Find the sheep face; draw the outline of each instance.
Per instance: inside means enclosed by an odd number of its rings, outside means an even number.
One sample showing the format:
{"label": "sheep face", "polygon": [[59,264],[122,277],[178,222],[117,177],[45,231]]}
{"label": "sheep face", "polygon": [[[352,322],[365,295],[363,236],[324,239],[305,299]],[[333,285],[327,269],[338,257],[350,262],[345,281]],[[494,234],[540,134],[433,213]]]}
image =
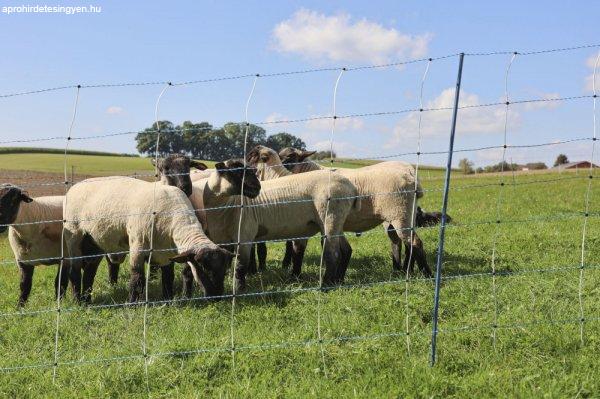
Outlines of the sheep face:
{"label": "sheep face", "polygon": [[298,164],[303,162],[317,151],[305,151],[290,147],[286,147],[279,152],[279,156],[283,165],[291,172],[296,173],[295,169],[299,166]]}
{"label": "sheep face", "polygon": [[245,167],[243,162],[238,160],[228,160],[214,165],[220,182],[219,186],[222,195],[239,195],[242,191],[244,196],[251,198],[255,198],[259,195],[261,187],[260,182],[253,168]]}
{"label": "sheep face", "polygon": [[180,263],[186,263],[190,265],[196,282],[202,286],[206,296],[210,297],[223,295],[224,289],[224,281],[227,270],[231,263],[233,256],[230,252],[216,246],[214,247],[204,247],[199,249],[195,248],[187,250],[171,259],[173,261]]}
{"label": "sheep face", "polygon": [[153,165],[157,167],[163,181],[170,186],[175,186],[182,190],[188,197],[192,192],[192,183],[190,177],[190,168],[195,168],[201,170],[207,169],[206,165],[200,162],[191,160],[187,156],[180,154],[172,154],[165,158],[159,158],[158,161],[152,160]]}
{"label": "sheep face", "polygon": [[0,233],[6,231],[8,227],[7,225],[14,223],[16,219],[22,202],[28,203],[34,201],[27,193],[27,192],[18,187],[10,185],[2,185],[0,188]]}
{"label": "sheep face", "polygon": [[279,156],[278,156],[277,152],[270,148],[265,146],[257,145],[247,154],[247,160],[250,165],[256,166],[256,164],[260,162],[265,164],[269,166],[272,166],[280,164]]}

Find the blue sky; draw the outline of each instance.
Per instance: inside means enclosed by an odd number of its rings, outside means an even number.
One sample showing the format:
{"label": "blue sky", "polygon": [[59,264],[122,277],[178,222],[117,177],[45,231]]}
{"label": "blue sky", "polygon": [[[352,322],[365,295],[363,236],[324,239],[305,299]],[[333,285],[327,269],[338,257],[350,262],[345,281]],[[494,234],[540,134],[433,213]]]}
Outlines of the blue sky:
{"label": "blue sky", "polygon": [[[502,50],[524,51],[600,43],[596,24],[600,9],[599,2],[438,2],[428,1],[310,2],[123,2],[100,1],[88,3],[103,8],[97,14],[0,14],[0,37],[4,38],[0,69],[0,94],[73,84],[157,81],[178,82],[225,76],[339,66],[367,65],[457,53]],[[589,95],[594,61],[599,48],[516,57],[511,68],[508,93],[511,100]],[[426,62],[403,66],[345,72],[339,83],[336,114],[345,115],[418,108],[420,85]],[[331,114],[334,85],[338,71],[259,78],[249,108],[250,122],[276,121]],[[155,103],[163,85],[82,89],[73,135],[82,136],[135,131],[150,125],[154,119]],[[178,123],[186,120],[211,122],[216,125],[243,120],[245,103],[253,83],[251,78],[173,87],[166,90],[159,107],[159,117]],[[543,143],[592,136],[592,99],[510,106],[506,137],[509,144]],[[358,157],[388,156],[417,150],[418,114],[407,114],[340,119],[333,144],[340,155]],[[70,89],[28,96],[0,98],[1,141],[66,135],[76,91]],[[473,105],[504,100],[504,73],[511,56],[466,57],[463,78],[463,104]],[[503,144],[505,107],[499,106],[460,111],[456,148],[464,148]],[[442,107],[450,104],[456,76],[457,57],[432,61],[422,90],[424,107]],[[560,151],[574,159],[590,159],[590,141],[525,150],[509,150],[506,159],[522,162],[539,160],[550,163]],[[288,131],[304,138],[311,148],[327,149],[331,120],[265,125],[268,133]],[[422,113],[422,151],[438,151],[447,148],[449,112]],[[105,139],[77,140],[72,147],[123,152],[136,152],[132,134]],[[478,166],[498,162],[503,154],[496,149],[467,154]],[[422,163],[443,164],[443,156],[425,156]],[[65,141],[48,141],[38,145],[61,147]],[[2,1],[1,7],[22,4]]]}

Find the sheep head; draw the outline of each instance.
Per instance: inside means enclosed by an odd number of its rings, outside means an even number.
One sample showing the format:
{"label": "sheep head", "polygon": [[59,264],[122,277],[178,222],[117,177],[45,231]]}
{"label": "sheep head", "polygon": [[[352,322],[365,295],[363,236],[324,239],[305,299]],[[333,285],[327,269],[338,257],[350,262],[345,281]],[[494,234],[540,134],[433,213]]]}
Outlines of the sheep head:
{"label": "sheep head", "polygon": [[196,282],[203,287],[206,296],[219,296],[223,295],[224,289],[224,281],[227,270],[231,263],[233,256],[230,252],[215,245],[214,247],[191,248],[171,258],[172,261],[179,263],[186,263],[191,267]]}
{"label": "sheep head", "polygon": [[34,200],[29,196],[27,192],[16,186],[5,184],[0,186],[0,233],[1,233],[7,230],[9,224],[13,224],[16,219],[22,202],[30,203]]}
{"label": "sheep head", "polygon": [[276,151],[268,147],[260,145],[257,145],[248,153],[246,158],[248,163],[255,166],[259,163],[263,163],[269,166],[274,166],[281,165],[281,159]]}
{"label": "sheep head", "polygon": [[261,184],[253,168],[245,166],[242,161],[235,159],[225,161],[215,164],[216,176],[220,181],[218,185],[221,192],[217,194],[232,195],[239,195],[242,191],[244,196],[251,198],[255,198],[260,194]]}
{"label": "sheep head", "polygon": [[279,156],[284,166],[291,172],[296,173],[295,167],[297,167],[299,163],[303,162],[309,157],[316,153],[316,151],[306,151],[298,149],[291,147],[286,147],[279,152]]}
{"label": "sheep head", "polygon": [[195,168],[201,170],[207,169],[207,166],[201,162],[190,160],[190,158],[182,154],[172,154],[165,158],[152,159],[152,163],[158,170],[161,176],[162,181],[171,186],[175,186],[182,190],[188,196],[192,194],[192,183],[190,177],[190,168]]}

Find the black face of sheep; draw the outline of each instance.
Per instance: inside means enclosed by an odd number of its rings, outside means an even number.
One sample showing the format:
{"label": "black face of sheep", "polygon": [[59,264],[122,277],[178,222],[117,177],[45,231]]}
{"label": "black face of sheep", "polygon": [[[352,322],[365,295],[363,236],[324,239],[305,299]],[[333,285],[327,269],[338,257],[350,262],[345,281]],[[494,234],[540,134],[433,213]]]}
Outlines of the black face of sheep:
{"label": "black face of sheep", "polygon": [[235,159],[225,161],[215,164],[215,169],[232,187],[233,194],[242,192],[242,181],[243,183],[243,195],[252,199],[257,197],[260,193],[261,185],[254,168],[245,166],[242,161]]}
{"label": "black face of sheep", "polygon": [[316,153],[316,151],[305,151],[290,147],[286,147],[279,152],[279,156],[283,164],[289,171],[293,171],[294,166],[300,163],[305,161],[307,158]]}
{"label": "black face of sheep", "polygon": [[191,266],[196,281],[201,284],[207,297],[220,296],[224,294],[224,281],[227,269],[230,266],[233,255],[229,252],[219,247],[209,248],[193,249],[187,250],[171,259],[172,261],[180,263],[187,263]]}
{"label": "black face of sheep", "polygon": [[[434,226],[441,223],[442,217],[442,212],[424,212],[421,207],[417,207],[416,220],[416,227],[429,227]],[[446,214],[446,222],[449,223],[453,220],[450,215]]]}
{"label": "black face of sheep", "polygon": [[166,181],[168,185],[177,187],[183,191],[189,197],[192,193],[192,183],[190,177],[190,168],[195,168],[201,170],[207,169],[206,165],[200,162],[192,160],[187,156],[180,154],[172,154],[165,158],[159,158],[157,163],[153,158],[152,162],[157,168],[162,176]]}
{"label": "black face of sheep", "polygon": [[10,185],[2,185],[0,188],[0,233],[4,232],[8,229],[8,225],[13,223],[17,217],[21,202],[32,202],[33,200],[25,191],[18,187]]}

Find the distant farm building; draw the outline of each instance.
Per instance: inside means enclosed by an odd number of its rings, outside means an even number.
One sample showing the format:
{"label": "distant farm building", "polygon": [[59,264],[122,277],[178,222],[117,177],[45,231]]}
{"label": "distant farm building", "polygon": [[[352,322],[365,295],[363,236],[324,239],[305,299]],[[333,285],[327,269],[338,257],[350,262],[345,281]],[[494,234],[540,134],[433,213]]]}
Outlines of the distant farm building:
{"label": "distant farm building", "polygon": [[577,162],[571,162],[559,165],[553,168],[558,170],[575,169],[588,169],[592,166],[593,168],[597,168],[600,166],[591,163],[590,161],[581,161]]}

